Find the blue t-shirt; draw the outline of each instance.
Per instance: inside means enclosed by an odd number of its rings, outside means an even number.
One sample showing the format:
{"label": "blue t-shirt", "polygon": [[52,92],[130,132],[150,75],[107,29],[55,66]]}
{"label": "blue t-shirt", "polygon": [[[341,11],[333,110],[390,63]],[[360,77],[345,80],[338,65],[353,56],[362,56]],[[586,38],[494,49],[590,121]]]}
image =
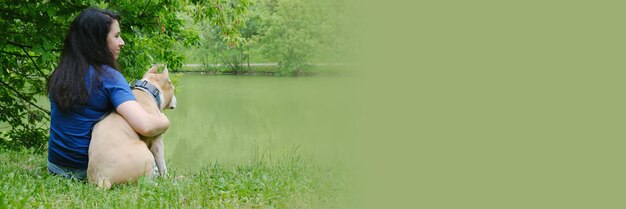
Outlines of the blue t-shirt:
{"label": "blue t-shirt", "polygon": [[125,78],[116,70],[107,66],[102,66],[102,73],[101,77],[102,85],[95,83],[93,88],[90,88],[95,70],[91,65],[85,79],[87,88],[90,89],[89,100],[85,105],[75,105],[72,110],[65,112],[61,112],[58,108],[55,101],[50,97],[51,110],[50,135],[48,146],[48,160],[57,165],[70,168],[82,169],[86,169],[88,164],[88,151],[93,127],[104,115],[113,110],[125,101],[136,100]]}

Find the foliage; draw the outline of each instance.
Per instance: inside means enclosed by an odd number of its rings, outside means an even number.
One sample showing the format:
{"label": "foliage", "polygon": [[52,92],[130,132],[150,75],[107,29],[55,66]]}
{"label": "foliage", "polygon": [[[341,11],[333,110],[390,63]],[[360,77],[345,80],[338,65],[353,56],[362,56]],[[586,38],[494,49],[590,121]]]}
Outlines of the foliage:
{"label": "foliage", "polygon": [[269,58],[277,61],[280,68],[290,73],[298,73],[309,68],[312,60],[323,56],[327,53],[327,57],[341,57],[340,52],[341,47],[346,41],[346,34],[344,30],[346,14],[345,2],[325,0],[321,1],[293,0],[261,0],[262,5],[259,9],[265,25],[262,40],[262,53]]}
{"label": "foliage", "polygon": [[306,69],[307,65],[306,61],[317,51],[316,43],[312,36],[312,32],[314,29],[315,22],[313,16],[313,11],[315,8],[311,7],[312,1],[296,0],[284,0],[282,1],[266,1],[273,9],[268,11],[267,22],[270,22],[267,27],[263,39],[263,53],[267,56],[278,61],[278,65],[284,70],[297,72]]}
{"label": "foliage", "polygon": [[[86,0],[68,1],[52,0],[48,1],[0,1],[0,40],[0,125],[8,124],[11,128],[0,127],[0,147],[39,147],[47,141],[47,126],[49,119],[49,110],[37,103],[37,99],[46,96],[46,82],[58,61],[64,38],[70,22],[79,12],[90,6],[96,6],[118,12],[122,17],[120,24],[122,36],[126,43],[118,61],[126,78],[130,80],[140,77],[152,63],[166,63],[170,69],[176,70],[182,66],[183,56],[174,48],[190,46],[199,43],[199,36],[193,31],[187,30],[182,27],[184,20],[178,17],[178,13],[191,10],[187,1],[181,0],[158,0],[142,1],[126,0],[106,1]],[[222,35],[229,36],[224,40],[237,40],[238,34],[233,25],[243,24],[238,15],[247,7],[247,1],[241,1],[229,10],[223,9],[226,1],[198,0],[190,1],[198,5],[198,11],[205,11],[198,17],[199,21],[204,18],[215,19],[211,23],[227,29]]]}
{"label": "foliage", "polygon": [[90,184],[69,180],[49,174],[46,169],[46,156],[42,154],[33,154],[26,151],[0,150],[0,161],[6,162],[0,169],[0,208],[334,208],[345,208],[348,203],[345,197],[345,172],[335,167],[316,165],[297,156],[284,158],[280,161],[271,162],[266,160],[237,165],[210,164],[192,171],[188,170],[183,171],[171,170],[171,177],[166,179],[158,178],[151,181],[144,179],[136,185],[119,185],[106,192]]}
{"label": "foliage", "polygon": [[[247,48],[253,40],[251,40],[247,32],[248,24],[250,22],[247,17],[248,9],[252,4],[252,2],[239,0],[237,1],[209,0],[207,1],[198,1],[191,7],[189,16],[183,16],[183,18],[188,20],[186,27],[190,29],[198,32],[203,40],[201,45],[205,48],[198,53],[192,49],[184,48],[180,51],[187,52],[187,55],[193,58],[200,57],[200,59],[195,59],[196,63],[202,63],[209,68],[219,63],[213,63],[210,61],[222,61],[218,64],[224,64],[229,72],[242,73],[246,70],[240,64],[249,59],[249,54]],[[222,15],[207,19],[206,16],[215,15],[215,9],[219,7],[225,11]],[[212,8],[208,8],[202,4],[198,4],[198,2],[209,2],[213,5],[219,5]],[[231,23],[225,27],[221,26],[225,23]]]}
{"label": "foliage", "polygon": [[[41,2],[13,1],[9,2],[3,1],[0,5],[0,27],[4,29],[0,31],[0,83],[0,122],[6,122],[12,127],[8,130],[3,130],[3,136],[0,140],[0,146],[14,147],[23,145],[28,147],[37,146],[46,141],[45,123],[49,118],[48,110],[37,104],[36,98],[45,94],[45,85],[48,77],[58,59],[64,34],[68,27],[68,20],[82,9],[88,6],[89,2],[84,1],[56,4],[48,4]],[[26,141],[20,140],[35,137]]]}
{"label": "foliage", "polygon": [[207,22],[203,20],[208,20],[208,23],[219,28],[220,34],[224,42],[230,47],[235,47],[244,42],[239,32],[238,27],[245,26],[245,20],[243,16],[247,11],[251,3],[249,0],[190,0],[193,6],[191,10],[193,17],[196,22]]}
{"label": "foliage", "polygon": [[258,0],[252,2],[246,12],[239,16],[245,20],[245,25],[237,25],[240,43],[233,47],[221,38],[222,28],[216,27],[210,24],[201,22],[196,25],[189,25],[185,27],[194,28],[203,38],[203,46],[205,50],[187,49],[182,50],[193,52],[186,54],[197,60],[196,56],[202,57],[203,63],[212,66],[223,64],[226,68],[220,70],[238,74],[250,69],[245,67],[253,58],[255,62],[273,62],[278,64],[278,70],[274,70],[277,74],[296,75],[309,70],[312,62],[342,62],[345,54],[351,50],[348,38],[350,34],[349,25],[349,8],[344,0],[325,0],[319,1],[297,0]]}
{"label": "foliage", "polygon": [[[256,25],[254,20],[247,19],[246,26],[239,29],[241,43],[233,47],[229,47],[225,40],[220,40],[219,30],[214,27],[209,28],[212,32],[208,39],[211,44],[212,42],[212,56],[217,60],[221,60],[227,71],[237,74],[241,74],[250,69],[250,54],[251,52],[250,47],[255,45],[258,41],[257,30],[251,29]],[[248,65],[244,66],[246,62]]]}

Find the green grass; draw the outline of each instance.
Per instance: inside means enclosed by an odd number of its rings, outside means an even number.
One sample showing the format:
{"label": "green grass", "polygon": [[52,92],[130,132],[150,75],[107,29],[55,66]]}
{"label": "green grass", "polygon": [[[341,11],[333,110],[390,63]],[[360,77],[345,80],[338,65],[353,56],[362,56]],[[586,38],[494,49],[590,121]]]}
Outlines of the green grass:
{"label": "green grass", "polygon": [[42,154],[34,154],[28,151],[20,151],[0,150],[0,160],[3,164],[0,168],[0,208],[345,208],[349,202],[345,198],[345,177],[339,169],[323,166],[316,166],[296,156],[288,157],[276,162],[253,162],[243,165],[222,165],[218,163],[210,163],[199,169],[179,171],[172,170],[169,178],[142,179],[135,185],[117,185],[107,191],[86,183],[49,175],[46,169],[46,156]]}

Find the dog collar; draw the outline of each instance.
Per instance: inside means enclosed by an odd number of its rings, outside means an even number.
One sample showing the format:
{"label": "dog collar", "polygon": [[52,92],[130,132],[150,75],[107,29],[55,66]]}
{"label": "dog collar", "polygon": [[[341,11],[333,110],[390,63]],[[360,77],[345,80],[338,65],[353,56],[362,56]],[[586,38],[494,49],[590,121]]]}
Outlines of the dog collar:
{"label": "dog collar", "polygon": [[136,80],[130,85],[131,89],[141,89],[146,91],[152,95],[156,100],[158,107],[161,108],[160,94],[160,90],[153,85],[149,83],[145,80]]}

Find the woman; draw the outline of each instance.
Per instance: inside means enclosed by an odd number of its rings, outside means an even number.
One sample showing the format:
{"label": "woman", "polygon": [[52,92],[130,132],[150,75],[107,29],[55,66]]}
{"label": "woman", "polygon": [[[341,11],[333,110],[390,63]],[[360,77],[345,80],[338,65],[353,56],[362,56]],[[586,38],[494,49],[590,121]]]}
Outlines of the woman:
{"label": "woman", "polygon": [[48,169],[51,173],[70,178],[85,179],[88,160],[88,150],[91,137],[91,131],[95,124],[109,112],[115,110],[126,119],[136,132],[147,137],[158,135],[169,128],[169,121],[165,115],[153,116],[147,113],[136,100],[127,82],[121,73],[117,63],[117,59],[124,42],[120,35],[119,15],[111,11],[94,8],[89,8],[82,11],[72,22],[65,40],[60,62],[48,81],[48,91],[51,107],[50,137],[48,145]]}

